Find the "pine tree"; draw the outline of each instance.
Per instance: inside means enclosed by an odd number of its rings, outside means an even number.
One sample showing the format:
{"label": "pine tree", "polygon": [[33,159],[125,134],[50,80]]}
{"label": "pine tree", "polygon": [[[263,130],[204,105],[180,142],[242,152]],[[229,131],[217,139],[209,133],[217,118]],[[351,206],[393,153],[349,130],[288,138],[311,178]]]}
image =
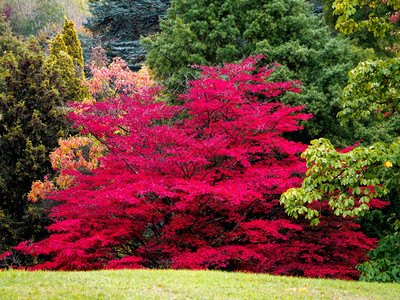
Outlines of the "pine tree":
{"label": "pine tree", "polygon": [[[75,30],[75,26],[73,22],[74,21],[69,21],[66,17],[62,33],[62,37],[64,42],[67,49],[66,53],[67,53],[73,58],[74,64],[80,67],[81,71],[83,73],[84,64],[82,47],[77,35],[77,31]],[[83,78],[84,78],[84,74],[82,73],[82,77]]]}
{"label": "pine tree", "polygon": [[92,15],[84,26],[94,33],[100,36],[103,46],[110,58],[116,57],[120,57],[127,61],[129,67],[138,70],[145,58],[146,53],[140,42],[140,37],[156,33],[159,29],[159,18],[164,17],[169,4],[170,0],[110,0],[108,1],[95,1],[89,4],[89,8]]}
{"label": "pine tree", "polygon": [[62,79],[65,91],[65,101],[80,101],[86,98],[90,97],[87,88],[83,83],[85,76],[83,68],[83,53],[73,22],[65,19],[64,29],[61,34],[58,34],[51,43],[49,62],[55,70],[59,72]]}
{"label": "pine tree", "polygon": [[87,88],[82,86],[84,76],[78,58],[82,62],[81,55],[75,55],[75,65],[64,40],[69,41],[70,48],[79,54],[79,42],[73,29],[73,22],[68,22],[63,35],[58,35],[51,44],[50,55],[47,59],[35,39],[25,42],[13,35],[8,23],[2,18],[0,22],[0,162],[0,252],[9,249],[23,239],[37,240],[44,237],[47,233],[46,227],[50,222],[45,211],[49,208],[46,201],[41,201],[33,205],[27,202],[27,194],[31,188],[32,182],[54,172],[50,162],[49,155],[58,145],[59,138],[66,137],[75,132],[65,118],[65,103],[72,100],[77,101],[81,100],[88,95]]}

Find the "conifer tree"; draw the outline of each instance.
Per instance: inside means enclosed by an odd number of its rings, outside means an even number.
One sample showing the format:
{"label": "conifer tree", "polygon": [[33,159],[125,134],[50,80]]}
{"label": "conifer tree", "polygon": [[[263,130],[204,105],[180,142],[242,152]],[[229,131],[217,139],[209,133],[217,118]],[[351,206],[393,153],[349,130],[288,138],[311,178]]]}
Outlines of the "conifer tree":
{"label": "conifer tree", "polygon": [[50,55],[55,57],[58,56],[61,51],[68,53],[67,50],[64,40],[60,33],[54,38],[54,39],[51,43],[50,51]]}
{"label": "conifer tree", "polygon": [[[77,31],[75,30],[75,26],[73,22],[74,21],[69,21],[66,17],[62,33],[62,37],[64,42],[67,49],[67,53],[73,58],[74,64],[77,64],[81,69],[83,71],[84,64],[82,47],[77,35]],[[82,73],[83,77],[84,79],[84,73],[83,75]]]}
{"label": "conifer tree", "polygon": [[64,29],[61,34],[58,34],[51,43],[49,62],[55,70],[58,70],[62,79],[65,91],[65,101],[79,101],[90,96],[88,92],[87,87],[82,84],[85,78],[83,67],[83,53],[73,22],[65,19]]}
{"label": "conifer tree", "polygon": [[83,25],[92,32],[101,38],[103,47],[107,52],[109,58],[120,57],[127,62],[129,67],[138,70],[145,58],[146,53],[140,42],[140,37],[156,33],[159,29],[159,18],[164,17],[169,4],[170,0],[111,0],[107,1],[93,1],[88,5],[92,16],[87,19],[87,23]]}
{"label": "conifer tree", "polygon": [[27,198],[32,182],[52,172],[51,164],[48,157],[51,151],[56,147],[59,138],[67,136],[72,129],[65,118],[65,111],[59,108],[65,98],[65,91],[59,71],[50,65],[35,40],[31,40],[27,45],[23,45],[12,52],[5,52],[0,59],[0,176],[0,216],[1,226],[0,251],[5,251],[22,239],[34,239],[45,236],[44,227],[49,225],[44,213],[45,209],[37,206],[33,207],[28,204]]}
{"label": "conifer tree", "polygon": [[8,250],[22,240],[36,240],[44,237],[47,233],[45,228],[50,222],[45,212],[49,208],[44,200],[34,205],[28,203],[27,194],[30,190],[32,182],[54,172],[48,155],[58,146],[59,138],[67,137],[74,132],[65,117],[64,103],[71,100],[78,101],[87,94],[87,88],[82,86],[83,78],[83,72],[78,73],[74,63],[72,58],[69,54],[62,35],[58,35],[53,41],[50,51],[50,57],[46,58],[35,39],[26,42],[14,36],[8,24],[1,17],[0,24],[0,200],[0,252]]}

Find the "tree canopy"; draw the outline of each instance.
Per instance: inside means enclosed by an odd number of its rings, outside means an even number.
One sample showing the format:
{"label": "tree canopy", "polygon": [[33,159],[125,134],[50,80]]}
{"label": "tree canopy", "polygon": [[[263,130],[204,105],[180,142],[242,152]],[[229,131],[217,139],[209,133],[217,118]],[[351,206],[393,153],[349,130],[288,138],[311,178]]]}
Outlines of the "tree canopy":
{"label": "tree canopy", "polygon": [[[358,226],[351,220],[343,220],[331,214],[326,219],[323,226],[313,230],[306,222],[296,222],[288,217],[278,203],[279,195],[289,187],[299,185],[305,166],[297,154],[305,149],[303,144],[289,141],[281,135],[286,132],[300,129],[298,121],[311,117],[300,112],[303,107],[290,107],[274,101],[279,95],[299,92],[298,82],[272,82],[267,80],[272,73],[269,68],[256,69],[256,59],[248,58],[240,64],[228,64],[222,67],[201,67],[203,74],[199,80],[193,81],[187,93],[181,96],[183,106],[171,105],[156,101],[160,91],[157,86],[149,87],[129,97],[123,95],[92,104],[74,105],[80,112],[70,115],[83,129],[83,133],[89,133],[108,148],[108,155],[99,158],[100,166],[89,174],[76,174],[76,179],[70,187],[52,194],[51,198],[61,203],[51,211],[55,223],[49,227],[53,233],[48,239],[32,244],[21,243],[17,248],[33,255],[47,254],[50,260],[32,269],[77,270],[140,268],[211,269],[245,271],[314,277],[356,278],[359,274],[353,267],[364,260],[364,252],[374,246],[374,241],[357,231]],[[269,97],[270,102],[259,102],[255,95]],[[174,117],[184,112],[188,117],[183,119]]]}
{"label": "tree canopy", "polygon": [[[281,275],[386,281],[400,281],[400,184],[400,120],[398,24],[400,0],[381,0],[364,2],[359,0],[322,0],[331,5],[336,32],[324,24],[319,5],[305,0],[145,0],[89,0],[92,13],[80,35],[86,37],[83,51],[74,23],[64,16],[64,27],[59,14],[82,4],[84,0],[55,0],[5,0],[0,5],[0,11],[7,14],[0,19],[0,268],[25,267],[29,269],[80,270],[144,268],[205,269],[269,273]],[[87,60],[90,46],[100,39],[103,47],[93,47],[91,61]],[[20,39],[13,35],[10,24],[23,35]],[[39,35],[38,39],[25,37],[31,32]],[[141,66],[147,53],[148,65]],[[353,34],[350,40],[344,34]]]}
{"label": "tree canopy", "polygon": [[273,77],[279,80],[301,80],[303,92],[293,97],[282,96],[280,101],[288,104],[297,105],[306,104],[305,111],[313,113],[314,118],[305,124],[305,129],[297,139],[308,142],[312,139],[322,136],[332,139],[340,143],[357,138],[358,131],[356,126],[341,127],[335,116],[340,111],[341,91],[347,82],[347,72],[353,68],[358,61],[358,57],[347,40],[332,38],[328,29],[313,12],[311,5],[302,0],[285,1],[281,0],[245,1],[232,0],[226,1],[215,0],[209,1],[173,0],[166,18],[160,25],[162,31],[143,40],[149,52],[147,62],[170,89],[180,92],[185,88],[185,83],[199,75],[197,71],[189,66],[194,64],[209,65],[238,61],[249,55],[264,55],[263,64],[278,63],[282,65]]}

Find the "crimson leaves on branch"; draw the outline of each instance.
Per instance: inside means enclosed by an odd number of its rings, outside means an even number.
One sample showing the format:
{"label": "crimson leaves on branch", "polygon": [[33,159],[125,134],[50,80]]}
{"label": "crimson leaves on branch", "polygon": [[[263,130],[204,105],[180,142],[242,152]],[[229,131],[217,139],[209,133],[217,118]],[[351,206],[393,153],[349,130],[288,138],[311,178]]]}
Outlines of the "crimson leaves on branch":
{"label": "crimson leaves on branch", "polygon": [[282,133],[299,130],[298,121],[308,119],[310,115],[300,113],[302,107],[290,107],[273,101],[275,96],[289,92],[300,92],[298,82],[269,82],[265,80],[273,70],[265,68],[257,70],[254,66],[258,58],[249,58],[238,64],[228,64],[223,67],[200,67],[203,72],[200,80],[191,82],[189,92],[182,96],[183,106],[173,106],[157,101],[159,90],[155,87],[148,88],[130,98],[123,96],[92,104],[74,104],[77,112],[69,117],[108,147],[109,154],[102,158],[100,167],[90,175],[76,174],[75,184],[66,190],[56,192],[50,197],[61,204],[52,209],[51,216],[55,223],[49,227],[53,234],[45,240],[31,244],[22,243],[16,248],[31,254],[49,258],[47,262],[37,265],[32,269],[79,270],[134,268],[173,268],[234,270],[314,277],[357,278],[359,274],[353,267],[365,260],[365,253],[375,245],[375,241],[358,232],[358,226],[352,220],[335,217],[326,206],[321,206],[321,224],[317,227],[310,227],[308,222],[290,219],[279,204],[280,195],[289,188],[299,186],[306,168],[298,154],[305,150],[305,145],[289,141],[282,137]]}

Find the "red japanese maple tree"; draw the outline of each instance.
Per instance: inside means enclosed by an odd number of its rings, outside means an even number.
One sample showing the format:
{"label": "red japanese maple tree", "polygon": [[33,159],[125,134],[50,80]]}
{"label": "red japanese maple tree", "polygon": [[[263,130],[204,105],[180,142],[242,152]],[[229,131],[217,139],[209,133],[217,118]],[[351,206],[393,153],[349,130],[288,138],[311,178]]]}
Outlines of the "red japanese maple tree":
{"label": "red japanese maple tree", "polygon": [[283,133],[301,129],[297,122],[311,117],[300,113],[302,107],[289,107],[275,101],[280,94],[300,91],[298,82],[269,82],[268,78],[273,69],[255,67],[258,58],[249,58],[238,64],[228,64],[222,67],[202,67],[202,78],[191,83],[187,93],[181,96],[182,106],[173,106],[157,101],[158,87],[151,87],[132,97],[123,96],[92,104],[74,104],[78,112],[71,115],[76,124],[99,140],[108,150],[108,154],[101,158],[101,166],[88,175],[77,173],[71,188],[53,193],[50,198],[61,203],[50,212],[55,223],[49,227],[53,234],[47,239],[31,244],[21,244],[17,248],[34,255],[48,255],[49,260],[33,269],[74,270],[89,270],[107,268],[177,268],[234,270],[315,277],[357,278],[358,274],[353,267],[365,259],[365,253],[376,243],[357,231],[358,226],[352,221],[333,216],[326,207],[321,207],[321,224],[317,227],[310,227],[307,222],[290,219],[279,204],[280,195],[289,188],[301,185],[306,164],[298,157],[306,145],[286,140]]}

